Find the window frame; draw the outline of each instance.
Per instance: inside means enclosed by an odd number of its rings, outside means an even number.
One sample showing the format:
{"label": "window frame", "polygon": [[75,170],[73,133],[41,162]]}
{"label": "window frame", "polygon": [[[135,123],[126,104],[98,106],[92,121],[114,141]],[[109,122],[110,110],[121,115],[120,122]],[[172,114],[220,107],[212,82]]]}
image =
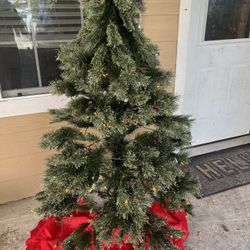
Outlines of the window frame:
{"label": "window frame", "polygon": [[[51,88],[50,86],[33,88],[16,90],[7,90],[10,91],[16,91],[16,93],[21,90],[29,92],[30,91],[29,95],[18,96],[12,97],[3,97],[1,87],[0,85],[0,119],[2,118],[9,117],[25,115],[32,114],[48,112],[49,109],[61,108],[65,107],[69,100],[66,96],[55,96],[50,93]],[[81,25],[82,27],[84,22],[83,15],[83,9],[80,1]],[[56,40],[47,40],[42,42],[49,44],[50,43],[56,43]],[[48,93],[37,93],[42,89],[48,91]],[[61,42],[65,43],[73,40],[60,40],[60,44]],[[32,92],[36,88],[36,93]]]}
{"label": "window frame", "polygon": [[[2,118],[32,114],[48,112],[49,109],[63,108],[68,103],[69,99],[65,96],[55,96],[50,93],[51,88],[50,86],[42,87],[40,86],[41,82],[40,82],[38,87],[34,88],[21,89],[17,90],[7,90],[7,91],[16,92],[16,94],[21,91],[26,91],[31,93],[27,95],[8,97],[3,97],[2,93],[6,91],[1,90],[1,85],[0,88],[0,119]],[[51,44],[59,42],[60,44],[65,43],[72,41],[71,39],[69,40],[49,40],[43,41],[44,43]],[[81,25],[82,27],[84,23],[83,14],[83,9],[80,1]],[[38,45],[40,41],[36,41],[35,44]],[[48,92],[46,93],[41,93],[41,90]]]}
{"label": "window frame", "polygon": [[[24,96],[36,95],[43,94],[48,94],[50,92],[51,88],[50,86],[42,87],[38,86],[40,87],[28,88],[18,89],[6,90],[2,90],[1,93],[2,99],[14,98]],[[20,95],[20,96],[17,94],[21,92],[26,94],[24,95]],[[6,96],[8,97],[3,97]]]}
{"label": "window frame", "polygon": [[248,38],[227,39],[216,40],[206,41],[205,39],[206,33],[207,19],[208,15],[209,3],[210,0],[203,0],[205,1],[204,8],[201,9],[200,13],[203,13],[201,14],[200,23],[200,39],[199,44],[202,46],[223,44],[228,45],[226,44],[243,43],[249,43],[250,41],[250,37]]}
{"label": "window frame", "polygon": [[39,113],[48,112],[49,109],[60,108],[64,107],[68,102],[68,98],[64,96],[56,96],[49,94],[39,94],[41,95],[36,95],[24,96],[12,98],[4,98],[0,99],[0,119],[5,117],[18,116]]}

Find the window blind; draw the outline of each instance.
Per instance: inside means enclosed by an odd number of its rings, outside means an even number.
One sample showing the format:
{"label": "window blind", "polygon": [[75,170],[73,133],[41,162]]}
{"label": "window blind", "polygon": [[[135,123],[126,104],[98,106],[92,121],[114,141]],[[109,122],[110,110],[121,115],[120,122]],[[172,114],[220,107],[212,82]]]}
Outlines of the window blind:
{"label": "window blind", "polygon": [[43,6],[41,3],[39,6],[33,8],[34,16],[33,14],[33,19],[36,25],[35,32],[37,40],[68,40],[73,39],[78,32],[81,27],[81,15],[79,6],[79,2],[75,0],[62,0],[52,4]]}
{"label": "window blind", "polygon": [[81,27],[82,19],[78,0],[58,0],[48,4],[46,0],[38,0],[33,2],[27,1],[26,3],[22,3],[26,1],[10,1],[2,0],[0,3],[0,42],[16,42],[17,38],[19,41],[32,40],[40,41],[53,40],[68,40],[73,39]]}

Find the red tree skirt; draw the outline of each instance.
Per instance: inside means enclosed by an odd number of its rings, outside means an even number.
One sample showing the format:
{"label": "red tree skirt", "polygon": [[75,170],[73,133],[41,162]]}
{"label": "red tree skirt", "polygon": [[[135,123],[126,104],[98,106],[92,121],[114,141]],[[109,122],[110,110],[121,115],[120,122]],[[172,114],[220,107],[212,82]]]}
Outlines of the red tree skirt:
{"label": "red tree skirt", "polygon": [[[48,219],[44,219],[40,221],[35,229],[31,231],[30,237],[26,242],[26,250],[63,250],[62,246],[62,242],[75,230],[82,224],[91,222],[95,218],[95,214],[85,213],[79,213],[73,212],[72,216],[66,216],[62,219],[55,217],[49,217]],[[150,209],[153,213],[167,220],[167,225],[172,227],[183,231],[185,235],[180,239],[176,239],[170,238],[174,245],[175,245],[181,250],[185,250],[183,245],[189,235],[187,222],[186,215],[184,211],[172,211],[166,210],[157,203],[154,203]],[[132,244],[123,242],[121,248],[117,245],[113,245],[108,247],[103,245],[103,250],[134,250]],[[145,250],[149,250],[149,243],[150,239],[146,239],[147,244],[146,245]],[[91,230],[92,238],[94,235],[94,230],[90,227],[86,229]],[[95,250],[94,244],[92,244],[89,250]]]}

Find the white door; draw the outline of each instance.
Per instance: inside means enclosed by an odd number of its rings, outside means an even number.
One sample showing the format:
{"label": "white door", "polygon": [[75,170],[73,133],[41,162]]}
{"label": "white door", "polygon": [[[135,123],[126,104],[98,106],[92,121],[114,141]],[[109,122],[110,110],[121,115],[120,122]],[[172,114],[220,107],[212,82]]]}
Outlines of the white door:
{"label": "white door", "polygon": [[[182,95],[181,107],[180,108],[182,113],[191,115],[195,119],[192,130],[193,141],[193,145],[197,145],[248,134],[250,129],[250,40],[249,36],[250,18],[250,0],[182,0],[181,13],[179,40],[179,47],[177,65],[177,93]],[[185,37],[185,31],[187,40],[183,40]]]}

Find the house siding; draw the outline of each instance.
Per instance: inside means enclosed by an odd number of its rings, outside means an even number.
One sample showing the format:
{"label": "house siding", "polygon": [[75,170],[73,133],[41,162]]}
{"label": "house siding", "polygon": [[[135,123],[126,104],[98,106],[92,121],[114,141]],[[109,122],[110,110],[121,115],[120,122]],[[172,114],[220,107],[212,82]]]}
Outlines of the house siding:
{"label": "house siding", "polygon": [[[55,129],[57,125],[48,125],[50,117],[48,113],[37,113],[37,114],[0,118],[0,203],[4,203],[10,201],[32,196],[41,189],[42,181],[42,177],[46,164],[46,159],[50,154],[39,147],[39,140],[44,133],[52,129]],[[176,65],[177,38],[178,30],[179,8],[179,0],[146,0],[146,11],[142,19],[142,23],[146,36],[150,37],[159,47],[160,51],[160,59],[162,67],[167,70],[175,71]],[[174,80],[169,90],[173,92],[174,86]]]}
{"label": "house siding", "polygon": [[[152,41],[158,45],[160,52],[160,60],[162,68],[175,72],[176,66],[177,47],[178,35],[179,14],[180,6],[180,0],[146,0],[146,10],[142,20],[142,24],[145,33]],[[174,78],[169,89],[170,93],[174,91]]]}
{"label": "house siding", "polygon": [[48,125],[50,117],[48,113],[40,113],[38,114],[26,115],[13,117],[3,118],[0,119],[0,203],[4,203],[8,201],[17,200],[26,197],[34,195],[37,191],[41,189],[41,184],[42,174],[45,169],[45,160],[49,155],[49,153],[39,147],[39,141],[43,133],[55,128],[57,125]]}

